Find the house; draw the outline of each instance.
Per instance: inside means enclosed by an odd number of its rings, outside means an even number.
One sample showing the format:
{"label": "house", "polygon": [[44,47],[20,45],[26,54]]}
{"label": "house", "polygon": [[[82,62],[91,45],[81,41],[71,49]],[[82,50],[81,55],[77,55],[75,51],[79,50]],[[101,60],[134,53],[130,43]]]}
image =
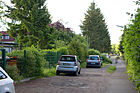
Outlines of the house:
{"label": "house", "polygon": [[7,54],[8,53],[15,49],[15,47],[19,44],[14,42],[16,40],[12,37],[10,36],[9,35],[6,31],[0,31],[1,38],[0,41],[0,48],[2,48],[6,49]]}
{"label": "house", "polygon": [[61,30],[64,31],[71,32],[73,31],[69,28],[65,28],[65,27],[60,21],[56,21],[58,22],[55,22],[51,24],[49,24],[50,27],[54,27],[55,28],[59,31]]}

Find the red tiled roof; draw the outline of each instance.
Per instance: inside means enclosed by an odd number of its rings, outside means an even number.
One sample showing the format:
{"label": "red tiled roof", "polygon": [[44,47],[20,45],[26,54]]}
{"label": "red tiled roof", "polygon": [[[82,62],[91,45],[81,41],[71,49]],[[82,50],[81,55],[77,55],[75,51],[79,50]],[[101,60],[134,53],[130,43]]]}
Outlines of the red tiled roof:
{"label": "red tiled roof", "polygon": [[[10,38],[8,39],[3,39],[0,41],[14,41],[15,39],[14,38],[10,36]],[[1,34],[4,35],[10,35],[5,31],[0,31]],[[1,38],[1,37],[0,36],[0,38]]]}

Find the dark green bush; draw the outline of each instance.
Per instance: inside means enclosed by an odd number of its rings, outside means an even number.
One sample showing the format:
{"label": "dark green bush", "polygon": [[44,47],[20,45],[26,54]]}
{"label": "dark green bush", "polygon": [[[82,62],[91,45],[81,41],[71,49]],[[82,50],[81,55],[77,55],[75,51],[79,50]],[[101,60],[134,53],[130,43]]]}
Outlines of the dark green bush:
{"label": "dark green bush", "polygon": [[41,53],[41,52],[37,50],[37,49],[33,47],[30,47],[25,49],[26,51],[26,58],[24,58],[24,50],[13,51],[13,52],[8,54],[8,56],[13,57],[13,56],[17,56],[17,66],[20,71],[20,73],[26,77],[29,77],[38,76],[42,75],[43,71],[43,68],[46,61],[44,58],[44,57]]}

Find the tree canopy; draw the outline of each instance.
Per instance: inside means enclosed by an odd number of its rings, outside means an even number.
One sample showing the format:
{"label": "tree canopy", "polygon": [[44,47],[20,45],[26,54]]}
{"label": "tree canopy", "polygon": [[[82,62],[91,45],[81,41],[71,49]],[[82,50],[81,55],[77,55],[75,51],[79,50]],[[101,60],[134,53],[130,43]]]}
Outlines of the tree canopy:
{"label": "tree canopy", "polygon": [[111,44],[110,37],[107,27],[107,26],[104,19],[103,15],[100,10],[100,8],[96,8],[95,5],[95,3],[93,2],[87,11],[87,13],[85,15],[84,22],[83,20],[81,27],[80,25],[83,35],[86,36],[87,40],[91,49],[92,48],[99,50],[101,52],[110,52],[111,48],[110,42]]}
{"label": "tree canopy", "polygon": [[49,43],[54,39],[50,38],[52,37],[53,29],[49,28],[49,24],[51,23],[50,16],[50,15],[45,4],[45,1],[47,0],[11,0],[11,4],[12,2],[13,6],[7,6],[8,8],[6,17],[7,16],[10,20],[11,18],[11,22],[8,23],[9,28],[8,30],[11,35],[12,36],[19,39],[19,44],[23,46],[29,46],[33,45],[37,47],[44,48],[44,47],[48,47],[48,43]]}

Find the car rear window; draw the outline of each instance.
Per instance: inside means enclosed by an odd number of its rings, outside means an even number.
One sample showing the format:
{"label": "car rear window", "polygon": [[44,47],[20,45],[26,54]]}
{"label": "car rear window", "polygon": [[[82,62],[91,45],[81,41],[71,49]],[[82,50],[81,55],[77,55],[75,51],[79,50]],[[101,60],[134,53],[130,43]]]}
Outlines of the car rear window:
{"label": "car rear window", "polygon": [[76,57],[66,56],[62,56],[60,59],[60,61],[76,61],[75,58]]}
{"label": "car rear window", "polygon": [[3,79],[7,78],[7,77],[1,70],[0,72],[0,80]]}
{"label": "car rear window", "polygon": [[89,60],[99,60],[99,57],[95,56],[91,56],[90,55]]}

